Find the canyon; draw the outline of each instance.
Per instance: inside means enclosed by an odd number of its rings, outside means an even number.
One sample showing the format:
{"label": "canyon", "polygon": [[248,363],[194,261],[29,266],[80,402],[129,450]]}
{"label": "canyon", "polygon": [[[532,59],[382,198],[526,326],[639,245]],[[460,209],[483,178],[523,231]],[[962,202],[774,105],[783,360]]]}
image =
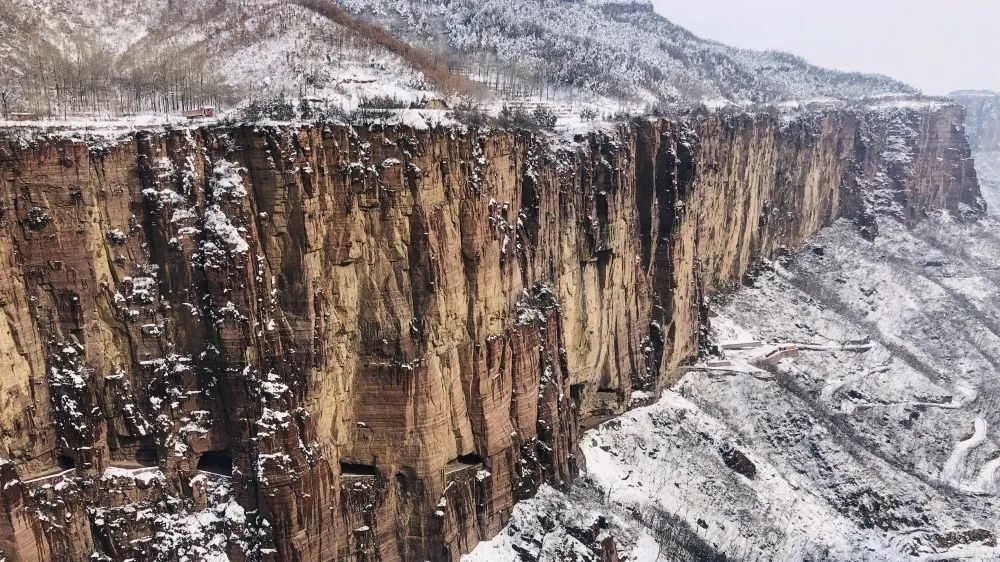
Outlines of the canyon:
{"label": "canyon", "polygon": [[[504,528],[517,502],[532,497],[541,485],[567,489],[584,467],[580,431],[652,401],[693,363],[707,344],[708,297],[739,285],[761,260],[791,253],[822,229],[843,218],[870,240],[878,236],[878,215],[912,227],[936,211],[951,211],[958,220],[977,218],[984,209],[960,105],[921,100],[823,110],[699,113],[675,120],[642,118],[568,141],[497,129],[383,127],[375,125],[213,125],[102,137],[6,132],[0,144],[0,243],[6,263],[0,272],[0,428],[0,557],[19,562],[51,560],[455,560]],[[602,547],[608,561],[616,558],[613,540]]]}

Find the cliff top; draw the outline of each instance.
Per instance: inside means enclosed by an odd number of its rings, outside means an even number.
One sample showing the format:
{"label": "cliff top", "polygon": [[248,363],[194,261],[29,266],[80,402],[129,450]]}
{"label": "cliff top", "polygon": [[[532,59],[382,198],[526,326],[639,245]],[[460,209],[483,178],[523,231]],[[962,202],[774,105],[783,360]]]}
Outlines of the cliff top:
{"label": "cliff top", "polygon": [[404,109],[359,110],[348,114],[316,112],[305,115],[298,110],[276,118],[263,114],[250,118],[241,110],[220,112],[213,118],[191,120],[173,115],[146,114],[107,119],[88,118],[13,120],[0,120],[0,137],[17,142],[28,143],[44,138],[76,139],[103,145],[116,142],[139,131],[156,131],[193,130],[205,127],[299,127],[320,124],[335,126],[376,127],[402,127],[417,131],[439,128],[474,129],[498,128],[528,130],[556,141],[573,141],[580,136],[595,132],[611,133],[632,119],[664,119],[683,122],[701,115],[723,114],[748,116],[766,115],[775,117],[787,124],[799,119],[810,118],[832,112],[884,112],[896,110],[937,111],[950,107],[958,107],[957,103],[947,98],[889,95],[850,101],[822,98],[762,105],[745,103],[713,102],[672,106],[654,112],[625,112],[585,119],[578,116],[550,114],[551,122],[541,124],[535,112],[504,113],[510,108],[494,109],[479,107],[473,109],[457,108],[452,110]]}
{"label": "cliff top", "polygon": [[969,97],[973,96],[994,97],[1000,97],[1000,92],[989,90],[969,89],[971,90],[960,90],[952,92],[948,95],[951,97]]}

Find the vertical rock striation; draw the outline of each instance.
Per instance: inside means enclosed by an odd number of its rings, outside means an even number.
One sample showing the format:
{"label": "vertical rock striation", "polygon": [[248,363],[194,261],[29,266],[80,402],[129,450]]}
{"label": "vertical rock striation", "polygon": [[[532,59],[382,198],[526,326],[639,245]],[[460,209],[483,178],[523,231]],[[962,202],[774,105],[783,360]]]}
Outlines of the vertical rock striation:
{"label": "vertical rock striation", "polygon": [[542,481],[566,485],[582,467],[577,445],[581,426],[623,411],[672,381],[674,369],[698,356],[704,296],[737,283],[758,260],[793,247],[842,216],[871,227],[871,213],[885,209],[913,222],[930,209],[974,210],[981,204],[958,106],[812,114],[790,120],[768,115],[713,115],[682,123],[639,120],[611,135],[596,133],[559,148],[524,134],[325,126],[211,128],[135,135],[104,147],[67,139],[0,142],[0,246],[5,265],[0,271],[0,416],[0,550],[8,560],[201,560],[225,553],[233,560],[453,560],[502,528],[516,500],[530,496]]}
{"label": "vertical rock striation", "polygon": [[976,168],[981,183],[983,195],[992,215],[1000,215],[1000,93],[988,91],[963,91],[953,93],[952,97],[966,108],[969,140],[976,162]]}
{"label": "vertical rock striation", "polygon": [[1000,151],[1000,92],[996,92],[981,90],[966,90],[952,93],[950,97],[966,108],[969,140],[972,150],[976,152],[993,152]]}

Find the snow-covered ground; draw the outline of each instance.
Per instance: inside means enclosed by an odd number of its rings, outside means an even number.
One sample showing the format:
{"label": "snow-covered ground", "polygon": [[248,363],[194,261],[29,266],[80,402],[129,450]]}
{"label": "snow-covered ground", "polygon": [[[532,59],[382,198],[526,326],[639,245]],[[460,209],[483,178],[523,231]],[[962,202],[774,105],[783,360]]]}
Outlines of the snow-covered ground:
{"label": "snow-covered ground", "polygon": [[601,545],[608,540],[613,541],[619,552],[624,552],[634,560],[656,561],[658,545],[648,531],[631,523],[628,518],[605,509],[602,495],[595,487],[585,485],[577,486],[566,494],[544,484],[533,499],[517,504],[505,531],[492,540],[480,544],[474,552],[462,559],[466,562],[497,562],[505,560],[517,560],[520,554],[524,560],[553,560],[600,561]]}
{"label": "snow-covered ground", "polygon": [[[721,350],[724,357],[709,359],[665,392],[659,403],[629,413],[585,434],[582,444],[588,470],[580,485],[593,500],[553,499],[552,491],[517,508],[521,512],[544,512],[556,522],[596,513],[621,519],[631,531],[619,549],[625,560],[1000,560],[1000,329],[1000,221],[992,217],[972,224],[937,215],[912,230],[885,220],[874,243],[864,241],[846,221],[824,230],[796,257],[764,267],[751,285],[713,301],[713,323],[719,343],[760,341],[760,348]],[[475,551],[470,560],[563,560],[563,553],[537,557],[521,547],[531,536],[517,517],[507,530]],[[799,354],[770,367],[760,360],[778,345],[797,344]],[[646,535],[658,543],[656,548],[637,546]]]}

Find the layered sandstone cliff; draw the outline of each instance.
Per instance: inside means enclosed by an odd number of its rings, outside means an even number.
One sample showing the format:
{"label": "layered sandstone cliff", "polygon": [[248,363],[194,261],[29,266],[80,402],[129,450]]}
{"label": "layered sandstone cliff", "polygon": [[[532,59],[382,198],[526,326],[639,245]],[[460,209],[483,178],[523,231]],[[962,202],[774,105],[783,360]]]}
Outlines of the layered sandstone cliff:
{"label": "layered sandstone cliff", "polygon": [[135,134],[109,146],[62,138],[0,142],[1,247],[5,265],[0,270],[0,428],[0,550],[8,560],[204,560],[225,553],[233,560],[452,560],[501,529],[515,501],[531,494],[542,481],[566,485],[582,467],[577,445],[581,425],[624,411],[670,381],[674,370],[698,354],[703,296],[736,283],[757,260],[791,248],[839,217],[852,218],[871,232],[876,209],[914,222],[930,209],[976,210],[980,203],[959,106],[940,105],[921,110],[842,111],[796,117],[720,115],[694,118],[687,124],[647,120],[557,146],[524,134],[331,126],[214,128]]}

